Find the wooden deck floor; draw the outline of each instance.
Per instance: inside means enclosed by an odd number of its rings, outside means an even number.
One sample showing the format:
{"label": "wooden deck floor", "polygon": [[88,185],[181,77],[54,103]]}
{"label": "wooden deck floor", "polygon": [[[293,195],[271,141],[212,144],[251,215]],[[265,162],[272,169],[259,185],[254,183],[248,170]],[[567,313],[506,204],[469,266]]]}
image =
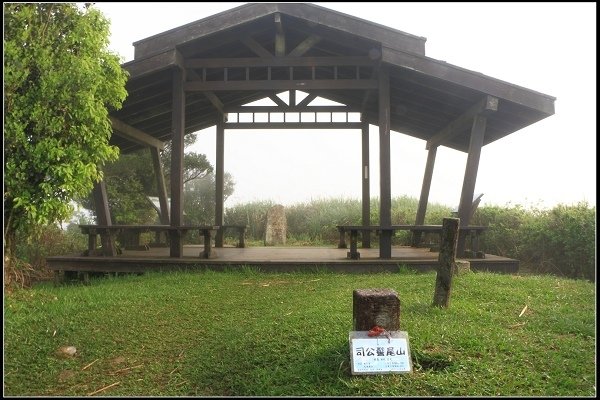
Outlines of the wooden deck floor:
{"label": "wooden deck floor", "polygon": [[[239,268],[245,266],[252,266],[266,272],[270,271],[277,272],[322,269],[344,272],[367,272],[398,271],[402,266],[422,271],[434,269],[438,259],[438,252],[432,252],[427,248],[393,247],[391,259],[379,259],[379,249],[358,249],[362,257],[358,260],[349,260],[346,255],[349,250],[330,247],[255,247],[241,248],[227,247],[214,249],[217,258],[205,259],[199,257],[203,246],[193,245],[185,245],[184,256],[180,258],[169,258],[169,248],[154,248],[144,251],[134,251],[128,250],[115,257],[88,257],[77,255],[48,257],[47,261],[50,269],[58,271],[105,272],[143,272],[153,270],[202,269],[222,270],[228,268]],[[485,270],[510,273],[518,271],[518,260],[487,254],[485,259],[469,259],[472,270]]]}

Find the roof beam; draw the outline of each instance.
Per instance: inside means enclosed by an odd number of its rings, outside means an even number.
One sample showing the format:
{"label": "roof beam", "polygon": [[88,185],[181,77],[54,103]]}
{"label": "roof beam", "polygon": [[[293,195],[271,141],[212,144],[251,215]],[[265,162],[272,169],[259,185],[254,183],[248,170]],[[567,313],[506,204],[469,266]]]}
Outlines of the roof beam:
{"label": "roof beam", "polygon": [[268,96],[270,99],[280,107],[286,108],[289,106],[284,101],[275,94],[273,94]]}
{"label": "roof beam", "polygon": [[177,56],[175,48],[153,56],[139,60],[133,60],[122,65],[125,70],[129,72],[130,78],[138,78],[144,75],[159,71],[170,67],[177,64]]}
{"label": "roof beam", "polygon": [[[366,110],[367,104],[368,106],[369,99],[373,91],[371,90],[366,90],[362,102],[361,109],[361,113],[364,113]],[[373,80],[377,80],[380,67],[380,64],[377,68],[373,68],[371,74],[371,79]]]}
{"label": "roof beam", "polygon": [[266,58],[258,57],[236,58],[215,58],[211,59],[199,58],[194,58],[185,60],[185,68],[224,68],[229,67],[233,68],[248,67],[303,67],[336,66],[373,66],[378,63],[368,57],[360,56],[330,57],[291,57],[272,57]]}
{"label": "roof beam", "polygon": [[156,148],[160,150],[164,150],[164,143],[148,134],[114,117],[109,116],[114,133],[122,137],[140,144]]}
{"label": "roof beam", "polygon": [[289,54],[288,56],[293,57],[299,57],[303,55],[322,39],[320,36],[312,34],[302,42],[295,47]]}
{"label": "roof beam", "polygon": [[468,109],[461,115],[452,121],[439,131],[430,139],[426,142],[426,148],[427,150],[440,145],[459,134],[463,130],[472,123],[473,119],[478,115],[487,115],[498,110],[498,98],[488,95],[487,95]]}
{"label": "roof beam", "polygon": [[269,112],[273,113],[284,112],[359,112],[357,108],[344,105],[334,106],[309,106],[297,104],[299,105],[287,107],[287,105],[283,111],[280,107],[274,106],[238,106],[226,107],[226,112],[237,113],[264,113]]}
{"label": "roof beam", "polygon": [[265,49],[262,45],[252,38],[248,36],[245,36],[239,40],[259,57],[268,58],[272,58],[273,56],[269,51]]}
{"label": "roof beam", "polygon": [[[225,117],[224,105],[223,104],[221,100],[211,91],[204,91],[203,93],[205,96],[221,114]],[[202,79],[200,75],[192,69],[188,69],[187,71],[187,75],[191,77],[192,77],[192,79],[200,80]]]}
{"label": "roof beam", "polygon": [[319,80],[262,80],[240,81],[217,81],[199,82],[197,81],[189,82],[184,83],[184,91],[225,91],[248,90],[286,90],[299,89],[303,90],[322,89],[329,89],[352,90],[377,89],[377,80],[369,80],[365,79],[359,80],[341,79],[321,79]]}
{"label": "roof beam", "polygon": [[226,129],[361,129],[363,123],[359,122],[236,122],[234,123],[226,123],[225,125]]}
{"label": "roof beam", "polygon": [[308,94],[301,102],[296,105],[299,106],[306,106],[316,98],[318,96],[315,94]]}
{"label": "roof beam", "polygon": [[275,53],[276,57],[285,57],[285,33],[283,29],[282,19],[281,18],[281,14],[277,12],[274,15],[274,19],[276,27],[275,46]]}
{"label": "roof beam", "polygon": [[215,107],[221,114],[225,116],[226,113],[224,109],[224,106],[220,99],[211,91],[204,91],[203,93],[206,97]]}

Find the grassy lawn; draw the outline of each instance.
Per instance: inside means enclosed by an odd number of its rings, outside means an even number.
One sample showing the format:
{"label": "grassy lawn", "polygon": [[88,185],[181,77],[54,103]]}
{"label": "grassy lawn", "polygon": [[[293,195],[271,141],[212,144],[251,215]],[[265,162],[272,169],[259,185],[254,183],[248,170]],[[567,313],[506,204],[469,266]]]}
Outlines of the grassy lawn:
{"label": "grassy lawn", "polygon": [[[436,273],[340,274],[324,272],[267,275],[248,268],[241,271],[152,273],[146,275],[95,279],[89,287],[77,284],[54,287],[49,283],[4,296],[4,396],[276,396],[293,395],[332,396],[596,396],[595,284],[553,277],[469,273],[455,278],[450,309],[431,308]],[[411,374],[351,376],[348,335],[352,327],[352,290],[362,288],[391,288],[398,292],[401,303],[400,327],[408,332],[415,371]],[[54,353],[60,346],[76,346],[77,352],[74,357],[61,358]]]}

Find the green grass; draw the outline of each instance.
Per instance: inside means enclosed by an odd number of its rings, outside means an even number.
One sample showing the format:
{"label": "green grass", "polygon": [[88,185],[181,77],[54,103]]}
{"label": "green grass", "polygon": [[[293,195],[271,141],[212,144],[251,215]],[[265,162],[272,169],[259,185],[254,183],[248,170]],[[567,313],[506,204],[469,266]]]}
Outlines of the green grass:
{"label": "green grass", "polygon": [[[455,278],[450,309],[431,308],[436,273],[339,274],[325,272],[285,274],[266,274],[247,267],[241,271],[152,273],[141,276],[95,279],[90,286],[43,284],[29,290],[19,290],[4,297],[4,396],[85,396],[106,387],[97,396],[281,396],[285,395],[346,396],[595,396],[595,285],[589,282],[549,277],[470,273]],[[397,290],[401,303],[400,325],[409,335],[415,371],[411,374],[351,376],[348,335],[352,327],[352,290],[377,287]],[[79,349],[73,358],[57,358],[55,350],[69,344]]]}

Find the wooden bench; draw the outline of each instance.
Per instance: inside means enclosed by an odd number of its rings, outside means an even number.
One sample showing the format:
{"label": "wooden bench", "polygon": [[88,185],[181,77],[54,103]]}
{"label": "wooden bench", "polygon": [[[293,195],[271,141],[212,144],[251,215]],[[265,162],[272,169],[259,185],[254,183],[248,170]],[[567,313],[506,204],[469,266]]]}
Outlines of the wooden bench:
{"label": "wooden bench", "polygon": [[[340,234],[340,240],[338,244],[338,248],[347,248],[345,237],[346,232],[350,232],[350,250],[346,256],[351,259],[360,259],[360,254],[357,250],[358,232],[374,232],[379,233],[383,231],[391,231],[393,233],[398,230],[406,230],[410,231],[414,234],[433,233],[438,233],[440,236],[442,232],[442,225],[392,225],[388,228],[384,228],[374,225],[369,226],[347,225],[338,225],[337,227]],[[465,234],[470,236],[471,240],[471,250],[476,258],[485,258],[484,253],[479,251],[479,235],[488,228],[481,226],[469,226],[467,227],[459,227],[459,234]]]}
{"label": "wooden bench", "polygon": [[183,226],[175,227],[168,225],[79,225],[82,233],[88,235],[88,246],[87,255],[91,256],[95,255],[97,246],[97,238],[98,234],[105,235],[110,239],[120,232],[127,232],[139,234],[145,232],[165,232],[169,234],[176,233],[183,235],[190,231],[197,230],[204,238],[204,248],[200,255],[203,258],[214,258],[211,246],[211,240],[214,232],[219,230],[220,226]]}
{"label": "wooden bench", "polygon": [[[238,248],[244,248],[246,247],[245,242],[245,234],[248,227],[247,225],[222,225],[220,228],[220,233],[218,234],[224,235],[225,230],[229,229],[236,230],[238,234],[238,242],[236,246]],[[221,239],[219,244],[221,245],[217,247],[222,247],[222,239]]]}

